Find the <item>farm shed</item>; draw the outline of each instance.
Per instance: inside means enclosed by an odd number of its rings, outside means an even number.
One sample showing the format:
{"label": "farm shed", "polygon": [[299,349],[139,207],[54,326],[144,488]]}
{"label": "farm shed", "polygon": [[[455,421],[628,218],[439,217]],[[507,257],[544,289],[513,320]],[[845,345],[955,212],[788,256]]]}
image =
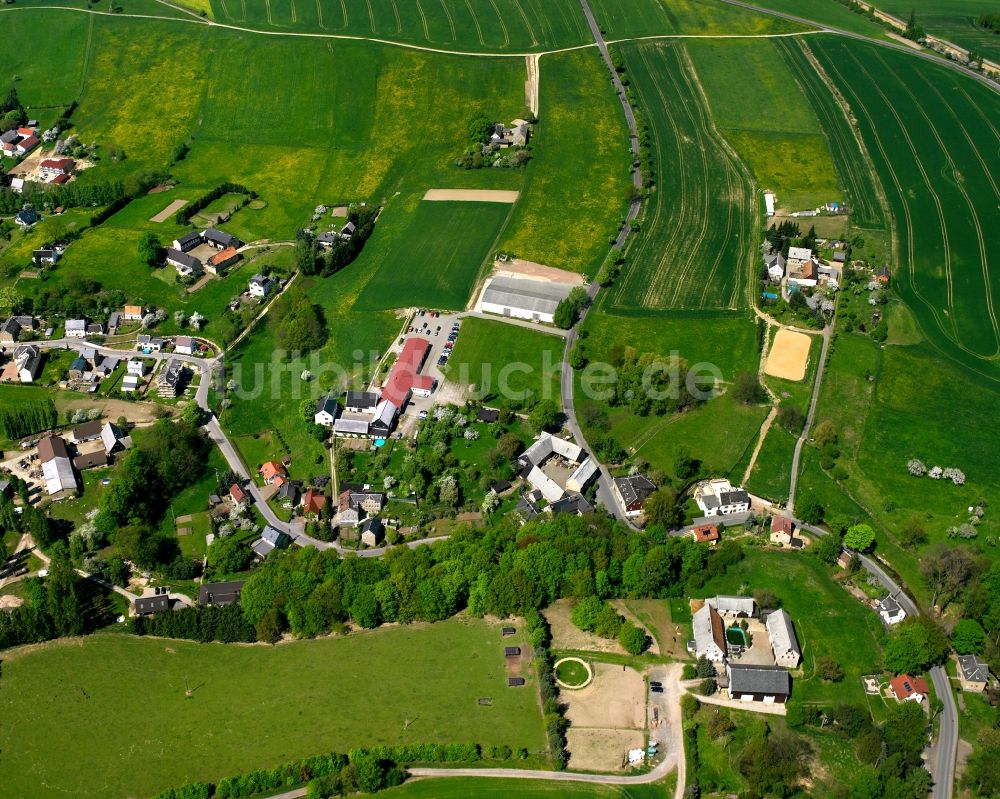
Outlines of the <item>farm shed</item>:
{"label": "farm shed", "polygon": [[572,289],[572,285],[509,277],[495,277],[489,282],[482,295],[481,310],[487,313],[539,322],[553,323],[554,314],[559,303],[567,297]]}

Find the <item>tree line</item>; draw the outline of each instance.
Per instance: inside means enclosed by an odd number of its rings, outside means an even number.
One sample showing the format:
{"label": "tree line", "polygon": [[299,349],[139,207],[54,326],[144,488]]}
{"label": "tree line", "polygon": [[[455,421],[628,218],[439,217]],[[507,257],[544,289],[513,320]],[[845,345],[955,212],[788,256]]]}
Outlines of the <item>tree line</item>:
{"label": "tree line", "polygon": [[42,431],[54,428],[58,420],[58,415],[54,403],[50,398],[43,401],[20,404],[0,410],[0,420],[6,437],[11,440],[20,439]]}
{"label": "tree line", "polygon": [[216,200],[229,193],[248,195],[252,199],[259,197],[256,192],[239,183],[225,182],[215,187],[198,199],[189,203],[175,213],[174,223],[182,226],[188,224],[191,218]]}
{"label": "tree line", "polygon": [[352,263],[360,254],[368,240],[374,231],[375,223],[381,209],[377,206],[356,206],[352,205],[347,220],[355,225],[355,231],[346,239],[337,238],[330,244],[323,247],[321,252],[316,240],[310,231],[300,230],[297,235],[295,252],[297,268],[305,275],[331,276]]}

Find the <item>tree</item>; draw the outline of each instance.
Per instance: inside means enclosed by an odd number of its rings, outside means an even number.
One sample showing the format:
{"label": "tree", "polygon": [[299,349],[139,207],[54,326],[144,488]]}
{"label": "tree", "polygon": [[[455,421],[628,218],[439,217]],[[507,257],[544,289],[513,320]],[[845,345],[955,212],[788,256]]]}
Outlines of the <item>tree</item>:
{"label": "tree", "polygon": [[686,480],[695,476],[699,471],[701,467],[701,463],[698,459],[694,458],[686,448],[681,448],[675,459],[674,470],[677,477],[682,480]]}
{"label": "tree", "polygon": [[966,618],[959,620],[952,632],[951,643],[959,655],[981,654],[985,639],[985,632],[982,627],[976,620]]}
{"label": "tree", "polygon": [[797,515],[805,522],[809,524],[818,524],[823,521],[824,513],[824,508],[814,496],[808,495],[797,502],[795,507]]}
{"label": "tree", "polygon": [[942,610],[954,600],[975,574],[976,564],[971,554],[964,547],[938,548],[923,557],[920,564],[921,574],[932,592],[932,605],[939,606]]}
{"label": "tree", "polygon": [[632,655],[639,655],[648,647],[648,637],[643,630],[639,628],[630,622],[626,621],[622,624],[618,634],[618,641],[625,650],[627,652]]}
{"label": "tree", "polygon": [[782,404],[779,408],[777,417],[779,424],[791,433],[797,436],[800,434],[805,424],[806,418],[804,413],[798,406]]}
{"label": "tree", "polygon": [[532,409],[529,416],[530,421],[533,427],[540,431],[555,431],[559,427],[558,418],[558,410],[552,400],[540,400]]}
{"label": "tree", "polygon": [[831,566],[836,563],[842,550],[842,545],[840,537],[834,534],[830,534],[820,538],[810,548],[813,554],[823,562]]}
{"label": "tree", "polygon": [[155,234],[151,232],[146,232],[140,239],[138,246],[138,255],[140,260],[147,265],[151,267],[160,266],[163,260],[164,254],[164,250],[159,240]]}
{"label": "tree", "polygon": [[924,617],[906,619],[895,627],[885,648],[885,661],[887,669],[897,674],[907,673],[912,674],[921,672],[946,658],[950,647],[948,640],[932,620]]}
{"label": "tree", "polygon": [[596,628],[598,618],[605,605],[605,603],[595,596],[588,596],[583,599],[575,606],[571,612],[571,620],[574,625],[583,631],[590,632]]}
{"label": "tree", "polygon": [[304,352],[317,349],[323,345],[327,337],[327,329],[320,307],[313,303],[303,289],[296,288],[282,296],[275,304],[270,315],[272,319],[271,323],[275,332],[275,340],[278,347],[290,352]]}
{"label": "tree", "polygon": [[861,523],[862,524],[856,524],[848,528],[843,540],[844,545],[850,549],[863,553],[869,551],[874,548],[876,536],[875,532],[870,525]]}
{"label": "tree", "polygon": [[716,674],[716,669],[713,663],[705,656],[700,656],[697,661],[695,668],[697,677],[702,678],[714,677]]}
{"label": "tree", "polygon": [[479,111],[466,122],[466,133],[469,140],[480,144],[484,144],[489,140],[494,124],[494,123],[489,117]]}
{"label": "tree", "polygon": [[243,571],[251,565],[253,558],[251,549],[235,535],[216,538],[208,550],[208,563],[214,573],[219,574],[229,574]]}
{"label": "tree", "polygon": [[822,449],[829,445],[838,443],[838,435],[834,423],[830,420],[824,420],[817,425],[813,432],[813,438],[817,446]]}
{"label": "tree", "polygon": [[507,460],[512,460],[522,451],[522,441],[515,435],[509,432],[504,434],[498,439],[497,446],[497,451]]}
{"label": "tree", "polygon": [[816,659],[816,673],[824,680],[830,682],[838,682],[842,681],[844,674],[843,670],[839,663],[833,658],[829,656],[822,656]]}
{"label": "tree", "polygon": [[759,404],[766,401],[767,395],[760,382],[758,375],[750,372],[741,372],[736,375],[733,386],[733,395],[737,402],[746,405]]}
{"label": "tree", "polygon": [[0,315],[7,316],[11,315],[16,310],[22,299],[22,295],[12,286],[7,286],[0,289]]}
{"label": "tree", "polygon": [[677,494],[670,487],[662,487],[652,494],[647,499],[644,511],[648,523],[661,525],[666,529],[673,529],[679,527],[683,521],[683,509],[678,502]]}

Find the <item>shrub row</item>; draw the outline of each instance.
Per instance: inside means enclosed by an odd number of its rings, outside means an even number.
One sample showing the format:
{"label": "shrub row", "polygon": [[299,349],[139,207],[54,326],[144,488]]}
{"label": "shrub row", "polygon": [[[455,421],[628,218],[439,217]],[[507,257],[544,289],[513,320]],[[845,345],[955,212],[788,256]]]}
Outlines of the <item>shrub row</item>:
{"label": "shrub row", "polygon": [[175,214],[175,223],[179,225],[186,225],[194,215],[202,210],[217,199],[228,193],[245,194],[254,200],[258,196],[256,192],[239,183],[226,182],[217,186],[197,200],[190,203]]}

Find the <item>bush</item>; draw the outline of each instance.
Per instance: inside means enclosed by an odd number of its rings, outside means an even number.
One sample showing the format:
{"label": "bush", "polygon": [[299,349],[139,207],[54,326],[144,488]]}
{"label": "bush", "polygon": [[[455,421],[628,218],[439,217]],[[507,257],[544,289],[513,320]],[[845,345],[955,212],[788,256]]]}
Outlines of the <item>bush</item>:
{"label": "bush", "polygon": [[820,656],[816,662],[816,671],[818,675],[822,679],[829,682],[838,682],[842,681],[844,674],[843,670],[839,663],[833,658],[828,656]]}
{"label": "bush", "polygon": [[621,626],[618,635],[618,641],[627,652],[632,655],[639,655],[649,646],[649,639],[643,630],[637,627],[629,621],[625,621]]}

